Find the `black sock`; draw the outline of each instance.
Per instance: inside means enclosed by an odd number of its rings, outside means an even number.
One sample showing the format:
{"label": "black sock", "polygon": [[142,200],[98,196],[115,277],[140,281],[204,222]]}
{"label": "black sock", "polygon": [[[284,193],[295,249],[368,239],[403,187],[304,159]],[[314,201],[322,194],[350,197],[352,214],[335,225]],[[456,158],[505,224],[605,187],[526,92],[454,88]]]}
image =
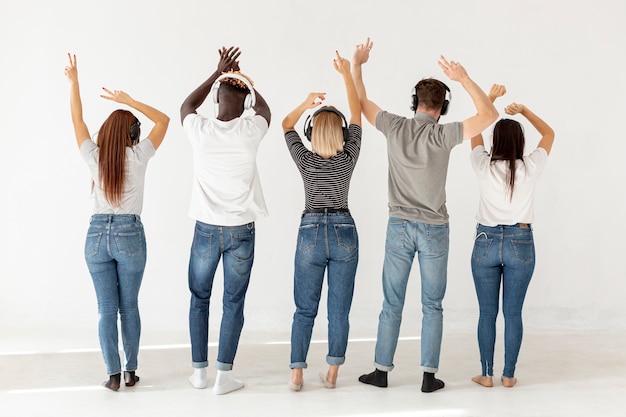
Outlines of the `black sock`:
{"label": "black sock", "polygon": [[120,388],[121,375],[122,374],[118,373],[109,376],[109,380],[102,383],[103,386],[114,391],[116,391]]}
{"label": "black sock", "polygon": [[438,379],[434,377],[435,373],[424,372],[423,377],[423,381],[421,389],[422,392],[433,392],[442,388],[444,388],[445,385],[443,381]]}
{"label": "black sock", "polygon": [[383,371],[376,369],[372,373],[361,375],[358,380],[363,383],[373,385],[379,387],[388,387],[387,376],[387,371]]}

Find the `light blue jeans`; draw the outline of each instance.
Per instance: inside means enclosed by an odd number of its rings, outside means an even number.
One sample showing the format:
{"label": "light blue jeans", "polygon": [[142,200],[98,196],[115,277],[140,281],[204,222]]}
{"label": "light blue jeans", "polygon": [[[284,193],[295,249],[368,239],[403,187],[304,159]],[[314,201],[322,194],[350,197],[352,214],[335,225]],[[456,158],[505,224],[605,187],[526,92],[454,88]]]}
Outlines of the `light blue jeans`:
{"label": "light blue jeans", "polygon": [[388,222],[382,281],[384,298],[382,310],[379,316],[378,332],[375,353],[375,367],[382,371],[390,371],[394,368],[393,361],[398,340],[408,280],[415,255],[417,252],[421,279],[422,326],[421,333],[421,367],[423,371],[435,373],[438,371],[443,327],[443,314],[442,301],[446,291],[449,241],[449,224],[433,225],[391,217]]}
{"label": "light blue jeans", "polygon": [[327,274],[328,284],[327,316],[328,322],[328,353],[325,360],[331,365],[342,365],[345,361],[349,330],[349,314],[353,297],[355,277],[358,261],[358,236],[355,224],[350,213],[311,213],[303,215],[299,229],[295,259],[294,282],[294,297],[296,309],[293,317],[291,339],[291,359],[290,368],[307,368],[306,360],[310,344],[314,322],[317,315],[325,273]]}
{"label": "light blue jeans", "polygon": [[220,327],[219,344],[216,369],[226,371],[232,369],[244,321],[244,304],[254,259],[255,237],[255,224],[251,223],[239,226],[221,226],[207,224],[197,221],[191,250],[188,279],[191,296],[189,315],[189,323],[192,352],[192,365],[195,369],[208,367],[208,333],[210,300],[215,273],[220,260],[223,262],[224,286],[222,301],[223,313]]}
{"label": "light blue jeans", "polygon": [[503,375],[513,379],[523,335],[522,310],[525,297],[535,266],[535,253],[532,229],[529,225],[522,227],[518,225],[489,227],[478,224],[471,263],[473,277],[479,303],[480,313],[478,327],[478,339],[483,376],[493,376],[494,349],[496,336],[496,320],[499,308],[500,289],[502,285],[502,308],[505,323],[504,336],[505,357]]}
{"label": "light blue jeans", "polygon": [[96,214],[91,217],[84,250],[86,262],[94,284],[98,303],[98,332],[100,344],[108,375],[120,373],[121,369],[118,342],[118,311],[120,317],[125,363],[124,370],[136,371],[141,327],[138,305],[138,295],[146,262],[146,243],[143,225],[138,215],[114,215]]}

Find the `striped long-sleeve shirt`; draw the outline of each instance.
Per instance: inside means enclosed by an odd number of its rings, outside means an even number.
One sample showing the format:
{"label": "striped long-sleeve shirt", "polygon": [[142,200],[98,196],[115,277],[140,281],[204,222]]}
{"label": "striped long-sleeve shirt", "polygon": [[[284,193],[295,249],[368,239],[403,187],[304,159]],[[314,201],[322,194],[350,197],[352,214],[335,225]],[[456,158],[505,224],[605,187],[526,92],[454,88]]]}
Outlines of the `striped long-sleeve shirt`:
{"label": "striped long-sleeve shirt", "polygon": [[307,149],[303,143],[298,133],[292,130],[285,133],[285,137],[288,148],[295,163],[301,174],[305,191],[305,209],[309,210],[326,208],[341,209],[347,209],[349,188],[351,177],[360,153],[362,131],[360,125],[350,124],[348,138],[344,144],[344,150],[332,157],[326,159]]}

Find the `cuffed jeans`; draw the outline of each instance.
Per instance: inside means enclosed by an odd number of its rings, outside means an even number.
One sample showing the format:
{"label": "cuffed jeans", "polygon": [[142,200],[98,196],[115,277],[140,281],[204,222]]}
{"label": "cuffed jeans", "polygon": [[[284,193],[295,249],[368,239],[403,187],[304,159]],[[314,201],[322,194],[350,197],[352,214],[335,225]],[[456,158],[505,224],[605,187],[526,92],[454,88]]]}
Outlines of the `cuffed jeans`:
{"label": "cuffed jeans", "polygon": [[499,308],[500,287],[502,283],[502,310],[504,315],[505,329],[504,344],[505,352],[503,376],[513,379],[523,335],[522,310],[525,297],[535,266],[535,253],[532,229],[528,224],[524,228],[518,225],[489,227],[478,224],[471,262],[472,272],[479,304],[480,312],[478,327],[478,339],[483,376],[493,376],[494,349],[496,336],[496,320]]}
{"label": "cuffed jeans", "polygon": [[290,368],[307,368],[306,360],[310,344],[314,322],[318,311],[325,272],[328,278],[328,352],[326,360],[329,365],[342,365],[345,361],[349,329],[349,314],[353,297],[355,277],[358,261],[358,236],[355,224],[349,213],[311,213],[303,215],[299,230],[295,260],[294,283],[294,297],[296,308],[292,323],[291,342],[291,359]]}
{"label": "cuffed jeans", "polygon": [[208,367],[208,332],[210,300],[215,273],[219,262],[222,257],[224,277],[223,312],[220,329],[218,354],[216,368],[225,371],[232,369],[244,321],[244,304],[254,258],[255,238],[255,224],[251,223],[239,226],[226,226],[210,225],[197,221],[191,250],[188,279],[191,296],[189,316],[189,322],[192,351],[192,365],[195,369]]}
{"label": "cuffed jeans", "polygon": [[93,281],[98,303],[98,332],[100,344],[108,375],[120,373],[121,369],[118,342],[118,311],[120,317],[123,346],[125,357],[124,369],[128,371],[136,371],[141,327],[138,305],[138,295],[146,262],[146,243],[143,225],[138,215],[114,215],[96,214],[91,217],[84,250],[86,262]]}
{"label": "cuffed jeans", "polygon": [[391,217],[388,222],[382,281],[384,298],[382,310],[379,316],[378,332],[375,353],[375,367],[383,371],[391,371],[398,340],[408,280],[415,255],[417,252],[421,279],[422,326],[421,333],[421,369],[426,372],[438,372],[443,325],[442,302],[446,291],[449,238],[449,224],[433,225]]}

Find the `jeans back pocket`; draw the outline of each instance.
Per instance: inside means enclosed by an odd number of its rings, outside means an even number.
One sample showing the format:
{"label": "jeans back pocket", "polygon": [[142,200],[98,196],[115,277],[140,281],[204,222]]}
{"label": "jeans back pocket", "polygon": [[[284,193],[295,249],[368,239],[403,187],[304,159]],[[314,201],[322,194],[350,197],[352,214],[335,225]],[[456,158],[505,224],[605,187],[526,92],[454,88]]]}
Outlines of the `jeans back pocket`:
{"label": "jeans back pocket", "polygon": [[301,251],[306,251],[310,250],[316,246],[318,232],[319,228],[319,224],[309,224],[300,226],[298,236],[298,246]]}
{"label": "jeans back pocket", "polygon": [[103,233],[101,232],[95,232],[93,233],[88,233],[86,238],[84,252],[85,258],[90,258],[98,254],[99,250],[100,241]]}

